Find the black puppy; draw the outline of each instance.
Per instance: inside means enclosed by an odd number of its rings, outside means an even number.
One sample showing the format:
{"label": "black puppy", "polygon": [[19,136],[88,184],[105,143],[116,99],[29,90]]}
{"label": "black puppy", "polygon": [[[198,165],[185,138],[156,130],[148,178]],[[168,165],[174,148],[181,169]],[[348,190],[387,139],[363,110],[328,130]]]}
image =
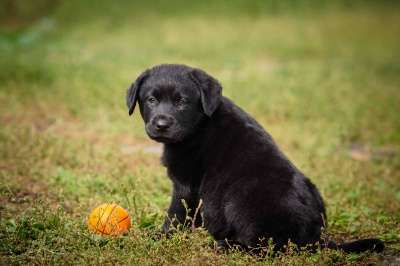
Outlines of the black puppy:
{"label": "black puppy", "polygon": [[[188,215],[196,226],[203,224],[219,245],[236,244],[246,248],[252,248],[265,245],[271,237],[276,249],[280,249],[290,241],[300,246],[319,244],[324,247],[341,249],[350,252],[359,252],[367,250],[382,251],[384,246],[379,239],[366,239],[338,245],[331,241],[327,244],[321,240],[321,233],[326,217],[323,200],[315,186],[287,158],[278,148],[269,134],[251,117],[232,102],[221,94],[222,88],[218,81],[203,71],[183,65],[166,64],[154,67],[142,73],[128,90],[126,101],[131,115],[138,101],[148,137],[164,144],[163,162],[173,183],[172,201],[163,228],[164,232],[169,232],[171,224],[184,223]],[[203,203],[202,216],[194,214],[201,199]]]}

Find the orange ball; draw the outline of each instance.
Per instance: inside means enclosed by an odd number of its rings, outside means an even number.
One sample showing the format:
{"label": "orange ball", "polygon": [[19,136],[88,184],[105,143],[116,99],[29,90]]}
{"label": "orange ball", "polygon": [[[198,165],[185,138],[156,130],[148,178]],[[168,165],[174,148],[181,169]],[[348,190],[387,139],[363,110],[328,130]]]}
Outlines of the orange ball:
{"label": "orange ball", "polygon": [[114,203],[110,204],[106,203],[108,204],[103,204],[94,209],[88,218],[88,228],[95,233],[103,235],[117,235],[122,234],[128,231],[131,225],[131,220],[128,213],[125,209]]}

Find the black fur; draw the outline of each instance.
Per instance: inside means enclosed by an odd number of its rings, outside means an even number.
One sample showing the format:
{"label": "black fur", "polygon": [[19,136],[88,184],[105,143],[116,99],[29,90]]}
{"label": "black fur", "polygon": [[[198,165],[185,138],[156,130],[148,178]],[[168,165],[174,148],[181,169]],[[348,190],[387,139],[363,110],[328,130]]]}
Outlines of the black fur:
{"label": "black fur", "polygon": [[[383,251],[383,242],[376,239],[367,239],[339,245],[331,241],[327,244],[321,240],[321,231],[326,220],[324,203],[314,184],[297,169],[279,149],[269,134],[251,117],[227,98],[221,95],[222,88],[216,80],[203,71],[182,65],[159,65],[142,73],[128,91],[127,104],[131,115],[137,100],[146,126],[146,130],[151,139],[164,143],[163,162],[173,183],[172,201],[163,228],[164,232],[170,232],[174,225],[185,223],[187,213],[197,227],[202,223],[219,244],[230,242],[248,248],[265,245],[271,237],[277,249],[281,249],[290,241],[300,246],[319,244],[324,247],[359,253],[366,250]],[[201,216],[193,217],[201,199],[203,203]],[[182,201],[184,201],[189,209],[188,213]]]}

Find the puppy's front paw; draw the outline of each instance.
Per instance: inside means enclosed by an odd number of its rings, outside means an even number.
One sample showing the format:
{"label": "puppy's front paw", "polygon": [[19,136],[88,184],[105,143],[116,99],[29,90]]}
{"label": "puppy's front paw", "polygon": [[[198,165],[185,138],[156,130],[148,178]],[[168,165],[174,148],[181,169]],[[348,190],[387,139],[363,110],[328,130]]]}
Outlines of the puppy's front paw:
{"label": "puppy's front paw", "polygon": [[228,252],[229,248],[230,248],[229,244],[227,240],[216,240],[218,241],[214,241],[214,250],[219,253],[223,253]]}

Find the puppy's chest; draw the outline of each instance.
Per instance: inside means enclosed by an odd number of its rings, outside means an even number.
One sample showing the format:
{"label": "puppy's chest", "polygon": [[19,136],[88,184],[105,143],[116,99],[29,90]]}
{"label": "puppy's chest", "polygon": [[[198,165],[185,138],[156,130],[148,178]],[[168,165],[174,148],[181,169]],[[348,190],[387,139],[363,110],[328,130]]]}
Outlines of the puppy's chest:
{"label": "puppy's chest", "polygon": [[172,181],[176,181],[182,184],[193,186],[199,186],[204,172],[201,160],[194,154],[186,154],[172,153],[165,150],[162,159],[163,165],[167,168],[168,174]]}

